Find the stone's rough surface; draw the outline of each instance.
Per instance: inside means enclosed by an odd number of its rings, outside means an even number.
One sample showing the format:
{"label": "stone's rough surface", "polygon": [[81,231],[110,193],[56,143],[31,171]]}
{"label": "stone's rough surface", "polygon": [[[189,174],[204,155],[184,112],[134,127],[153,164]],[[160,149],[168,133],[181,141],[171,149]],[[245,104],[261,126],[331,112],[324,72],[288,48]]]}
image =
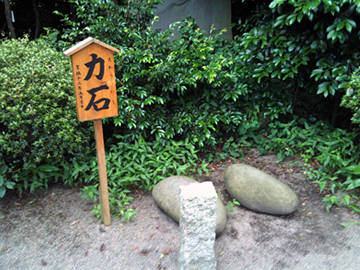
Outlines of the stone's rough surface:
{"label": "stone's rough surface", "polygon": [[[191,183],[198,183],[198,182],[190,178],[182,176],[173,176],[164,179],[155,185],[152,192],[152,195],[157,205],[168,215],[177,222],[179,223],[180,219],[180,186],[187,185]],[[216,234],[219,236],[226,226],[226,210],[220,199],[218,197],[217,202],[217,217]]]}
{"label": "stone's rough surface", "polygon": [[[231,0],[225,0],[220,1],[216,0],[165,0],[164,3],[159,5],[155,10],[155,15],[159,16],[159,20],[154,23],[153,29],[157,29],[168,30],[170,24],[175,22],[182,21],[185,17],[190,16],[194,18],[198,25],[203,30],[205,30],[207,35],[209,34],[212,27],[214,24],[215,29],[214,33],[218,33],[225,28],[227,31],[221,35],[221,38],[231,41],[232,39],[231,14]],[[179,37],[179,31],[174,31],[174,40]]]}
{"label": "stone's rough surface", "polygon": [[287,186],[273,177],[251,166],[243,164],[235,164],[230,166],[226,169],[224,178],[226,187],[229,194],[244,206],[252,210],[265,213],[277,215],[287,215],[295,211],[299,204],[298,196]]}
{"label": "stone's rough surface", "polygon": [[180,221],[181,243],[178,261],[178,269],[181,270],[198,270],[202,269],[211,270],[216,270],[216,262],[214,246],[215,242],[216,215],[217,201],[217,195],[212,182],[206,182],[202,183],[192,183],[188,185],[180,186]]}

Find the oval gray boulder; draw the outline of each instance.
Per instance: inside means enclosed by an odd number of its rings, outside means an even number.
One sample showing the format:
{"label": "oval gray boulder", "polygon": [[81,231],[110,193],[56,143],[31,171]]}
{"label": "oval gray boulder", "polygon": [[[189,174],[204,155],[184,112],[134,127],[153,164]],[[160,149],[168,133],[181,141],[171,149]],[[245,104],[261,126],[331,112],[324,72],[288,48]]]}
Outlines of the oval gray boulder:
{"label": "oval gray boulder", "polygon": [[287,186],[270,175],[246,164],[235,164],[230,166],[226,169],[224,178],[226,187],[229,194],[244,206],[252,210],[265,213],[277,215],[287,215],[292,213],[298,208],[299,202],[297,195]]}
{"label": "oval gray boulder", "polygon": [[[198,182],[190,178],[182,176],[173,176],[164,179],[157,183],[153,189],[152,195],[157,205],[169,216],[174,220],[179,223],[180,219],[180,186],[187,185],[191,183]],[[217,204],[217,214],[216,235],[220,235],[225,228],[226,224],[226,210],[220,199],[218,197]]]}

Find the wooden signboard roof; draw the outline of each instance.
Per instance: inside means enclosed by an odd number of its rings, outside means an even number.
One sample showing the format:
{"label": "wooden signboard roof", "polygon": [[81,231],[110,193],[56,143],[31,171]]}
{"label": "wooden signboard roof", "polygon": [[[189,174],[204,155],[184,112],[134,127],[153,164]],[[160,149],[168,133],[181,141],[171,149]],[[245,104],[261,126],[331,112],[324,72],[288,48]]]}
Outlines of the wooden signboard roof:
{"label": "wooden signboard roof", "polygon": [[93,43],[95,43],[107,49],[115,52],[119,52],[119,50],[102,42],[91,37],[89,37],[74,46],[65,51],[64,52],[65,55],[70,56],[78,52]]}

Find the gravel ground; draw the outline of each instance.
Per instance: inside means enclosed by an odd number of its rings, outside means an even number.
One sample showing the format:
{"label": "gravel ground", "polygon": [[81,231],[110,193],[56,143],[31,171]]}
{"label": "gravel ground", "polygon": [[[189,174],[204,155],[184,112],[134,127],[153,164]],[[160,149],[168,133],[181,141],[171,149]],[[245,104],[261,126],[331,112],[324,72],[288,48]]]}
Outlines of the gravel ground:
{"label": "gravel ground", "polygon": [[[79,187],[68,187],[58,184],[53,184],[46,190],[33,194],[24,193],[21,197],[15,193],[8,193],[0,202],[0,269],[135,269],[177,269],[177,262],[180,240],[179,226],[158,208],[150,193],[141,191],[133,195],[135,198],[131,205],[139,213],[127,223],[113,218],[111,226],[106,227],[90,213],[96,203],[81,198],[82,193]],[[276,163],[276,155],[257,156],[255,152],[249,154],[242,162],[264,170],[292,188],[299,197],[301,207],[290,216],[275,216],[253,212],[242,207],[234,206],[235,213],[228,213],[227,228],[216,240],[215,247],[218,269],[225,270],[250,269],[254,270],[309,269],[353,270],[360,269],[360,229],[357,225],[344,228],[338,223],[359,221],[359,216],[344,208],[333,208],[328,214],[322,200],[326,193],[319,194],[318,186],[305,179],[302,169],[290,162]],[[224,188],[223,175],[226,168],[233,160],[219,164],[214,163],[209,165],[210,174],[202,176],[193,176],[200,181],[212,181],[219,192],[225,205],[231,199]]]}

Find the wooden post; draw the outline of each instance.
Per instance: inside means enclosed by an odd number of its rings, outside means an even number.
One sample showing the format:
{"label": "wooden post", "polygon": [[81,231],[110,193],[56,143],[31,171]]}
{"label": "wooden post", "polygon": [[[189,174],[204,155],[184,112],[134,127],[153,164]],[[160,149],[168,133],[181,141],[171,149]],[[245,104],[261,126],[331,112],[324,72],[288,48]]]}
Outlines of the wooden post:
{"label": "wooden post", "polygon": [[102,220],[105,226],[111,225],[106,165],[102,123],[102,118],[117,116],[118,111],[116,85],[115,76],[113,52],[119,52],[119,50],[90,37],[65,51],[64,54],[71,57],[73,70],[74,90],[76,99],[76,106],[79,121],[85,121],[94,120],[95,136],[97,153],[99,176],[99,189]]}
{"label": "wooden post", "polygon": [[102,122],[101,118],[94,121],[95,135],[97,154],[98,163],[99,179],[100,184],[99,185],[100,202],[101,206],[101,212],[102,220],[105,226],[111,225],[110,213],[109,200],[108,191],[107,176],[106,163],[104,145]]}

